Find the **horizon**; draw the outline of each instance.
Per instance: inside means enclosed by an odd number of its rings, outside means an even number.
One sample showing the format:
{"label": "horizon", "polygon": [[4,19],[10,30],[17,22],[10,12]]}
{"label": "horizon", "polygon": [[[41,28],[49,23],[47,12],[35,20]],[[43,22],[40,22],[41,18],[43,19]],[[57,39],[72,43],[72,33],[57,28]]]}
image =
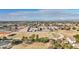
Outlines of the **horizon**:
{"label": "horizon", "polygon": [[0,21],[79,21],[79,9],[0,9]]}

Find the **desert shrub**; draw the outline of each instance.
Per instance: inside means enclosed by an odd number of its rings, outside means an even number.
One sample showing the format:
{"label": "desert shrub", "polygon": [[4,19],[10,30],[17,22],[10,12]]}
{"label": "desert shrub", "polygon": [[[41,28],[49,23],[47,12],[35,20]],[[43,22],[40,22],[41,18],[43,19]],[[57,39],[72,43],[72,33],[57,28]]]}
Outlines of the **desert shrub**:
{"label": "desert shrub", "polygon": [[24,37],[23,35],[22,40],[23,41],[28,40],[28,37]]}
{"label": "desert shrub", "polygon": [[13,39],[12,44],[15,45],[22,43],[22,41],[20,40],[14,40]]}
{"label": "desert shrub", "polygon": [[[52,40],[55,42],[51,44],[53,45],[48,48],[55,49],[70,49],[75,48],[69,43],[62,43],[61,40]],[[59,43],[59,41],[60,41],[60,42]]]}
{"label": "desert shrub", "polygon": [[74,47],[72,45],[68,43],[64,43],[62,47],[65,49],[72,49]]}
{"label": "desert shrub", "polygon": [[31,40],[34,42],[41,42],[45,43],[49,41],[49,39],[47,38],[36,38]]}
{"label": "desert shrub", "polygon": [[76,30],[76,27],[71,28],[74,30]]}
{"label": "desert shrub", "polygon": [[35,34],[33,34],[28,38],[33,39],[35,38]]}
{"label": "desert shrub", "polygon": [[56,43],[55,42],[55,46],[52,47],[55,49],[57,49],[60,48],[58,49],[62,48],[60,44]]}
{"label": "desert shrub", "polygon": [[79,29],[76,30],[79,31]]}
{"label": "desert shrub", "polygon": [[79,34],[72,36],[76,38],[76,42],[78,42],[79,44]]}
{"label": "desert shrub", "polygon": [[17,34],[11,34],[8,36],[13,36]]}
{"label": "desert shrub", "polygon": [[8,38],[7,37],[3,37],[2,40],[7,40]]}
{"label": "desert shrub", "polygon": [[1,37],[0,40],[2,40]]}
{"label": "desert shrub", "polygon": [[49,41],[48,38],[40,38],[39,41],[45,43]]}
{"label": "desert shrub", "polygon": [[39,37],[38,33],[36,36],[36,39],[40,38]]}

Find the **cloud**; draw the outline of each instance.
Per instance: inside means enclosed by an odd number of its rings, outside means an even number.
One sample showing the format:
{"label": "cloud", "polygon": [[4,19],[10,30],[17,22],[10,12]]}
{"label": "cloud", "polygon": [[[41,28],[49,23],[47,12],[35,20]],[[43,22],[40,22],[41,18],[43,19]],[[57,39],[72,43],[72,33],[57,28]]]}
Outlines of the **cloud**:
{"label": "cloud", "polygon": [[31,21],[35,20],[40,21],[53,20],[60,20],[58,19],[62,20],[73,19],[79,19],[78,15],[79,17],[79,14],[66,13],[64,10],[54,9],[43,9],[45,10],[32,11],[24,11],[12,12],[8,14],[4,14],[0,15],[0,22],[1,20],[4,21],[20,21],[25,20],[30,21],[33,20]]}

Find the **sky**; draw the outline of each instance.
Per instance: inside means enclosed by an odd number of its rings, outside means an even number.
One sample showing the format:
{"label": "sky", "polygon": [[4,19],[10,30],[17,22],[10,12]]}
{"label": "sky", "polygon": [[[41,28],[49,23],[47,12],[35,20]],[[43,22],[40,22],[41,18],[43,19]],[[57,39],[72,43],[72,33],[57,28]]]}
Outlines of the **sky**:
{"label": "sky", "polygon": [[0,21],[79,21],[79,9],[0,9]]}

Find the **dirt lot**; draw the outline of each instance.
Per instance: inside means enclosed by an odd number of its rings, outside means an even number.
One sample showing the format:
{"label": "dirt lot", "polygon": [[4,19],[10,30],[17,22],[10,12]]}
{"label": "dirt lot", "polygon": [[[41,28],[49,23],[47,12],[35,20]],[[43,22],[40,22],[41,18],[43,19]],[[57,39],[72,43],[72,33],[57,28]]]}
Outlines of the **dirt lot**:
{"label": "dirt lot", "polygon": [[46,43],[36,42],[32,44],[21,44],[13,46],[12,50],[13,49],[27,49],[25,48],[29,49],[31,48],[34,49],[45,49],[49,47],[50,47],[50,43]]}

